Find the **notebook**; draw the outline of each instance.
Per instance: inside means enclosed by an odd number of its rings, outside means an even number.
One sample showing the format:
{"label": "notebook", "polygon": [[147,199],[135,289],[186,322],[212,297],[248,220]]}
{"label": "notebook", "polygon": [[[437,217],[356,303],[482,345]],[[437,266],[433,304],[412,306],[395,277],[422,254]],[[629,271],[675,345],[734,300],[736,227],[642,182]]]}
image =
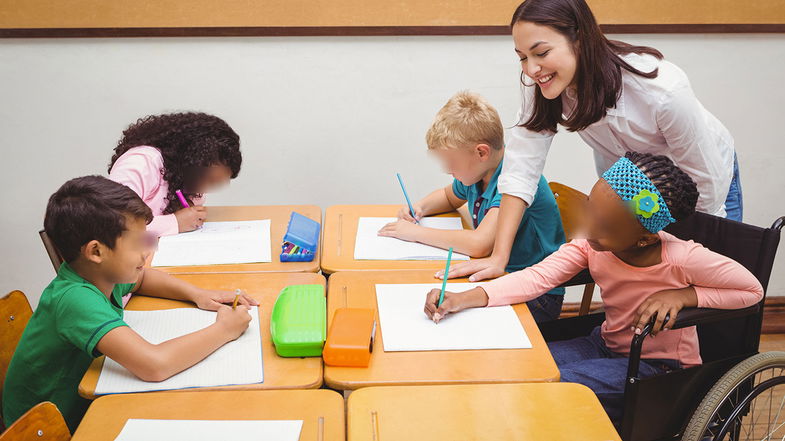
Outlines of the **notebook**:
{"label": "notebook", "polygon": [[303,420],[239,420],[235,421],[219,420],[170,420],[148,419],[128,419],[115,441],[151,441],[155,440],[170,441],[210,441],[221,440],[244,441],[295,441],[299,440],[303,424]]}
{"label": "notebook", "polygon": [[[505,306],[485,308],[473,308],[449,315],[437,324],[428,318],[423,311],[427,294],[432,289],[441,289],[441,283],[433,284],[376,284],[376,293],[384,352],[411,351],[459,350],[501,349],[524,349],[533,347],[517,315],[511,306]],[[465,291],[479,285],[472,283],[448,283],[446,290],[453,292]]]}
{"label": "notebook", "polygon": [[161,237],[152,261],[152,267],[254,263],[271,262],[270,219],[264,220],[219,222],[205,222],[202,227],[194,231]]}
{"label": "notebook", "polygon": [[[378,231],[388,223],[395,222],[398,218],[390,217],[360,217],[358,224],[354,255],[355,260],[446,260],[448,251],[442,249],[414,242],[409,242],[394,238],[378,236]],[[463,229],[460,217],[427,217],[420,220],[420,225],[429,228],[451,230],[459,230]],[[452,260],[469,260],[469,256],[453,252]]]}
{"label": "notebook", "polygon": [[[161,382],[144,382],[114,360],[106,358],[96,386],[96,395],[137,392],[259,383],[263,383],[263,369],[258,307],[252,307],[250,312],[252,319],[247,330],[237,339],[224,345],[199,363]],[[131,328],[153,345],[205,328],[215,322],[216,312],[202,310],[195,308],[180,308],[175,309],[152,311],[124,311],[124,320]]]}

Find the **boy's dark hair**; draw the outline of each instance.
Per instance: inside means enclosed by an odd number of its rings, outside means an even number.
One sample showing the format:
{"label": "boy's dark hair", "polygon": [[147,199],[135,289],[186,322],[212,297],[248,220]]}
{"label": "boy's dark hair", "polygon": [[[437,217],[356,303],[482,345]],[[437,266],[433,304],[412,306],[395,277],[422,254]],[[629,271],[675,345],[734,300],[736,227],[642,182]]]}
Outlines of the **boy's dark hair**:
{"label": "boy's dark hair", "polygon": [[627,152],[624,156],[631,161],[650,179],[662,196],[672,216],[678,221],[683,219],[694,213],[699,194],[696,183],[682,170],[677,166],[666,156],[635,152]]}
{"label": "boy's dark hair", "polygon": [[145,116],[124,130],[122,138],[115,149],[108,168],[109,172],[119,157],[133,147],[150,146],[157,148],[162,154],[164,165],[163,176],[168,184],[167,205],[162,213],[170,214],[182,208],[175,192],[180,189],[190,204],[194,198],[201,196],[192,190],[201,173],[201,169],[220,164],[230,168],[232,179],[236,178],[240,171],[242,161],[239,136],[223,119],[208,114],[192,112]]}
{"label": "boy's dark hair", "polygon": [[66,262],[71,262],[77,258],[83,245],[92,240],[97,240],[110,248],[114,248],[117,239],[126,228],[126,216],[144,219],[148,224],[153,218],[151,210],[134,191],[124,185],[100,176],[84,176],[67,181],[49,198],[44,221],[44,229]]}

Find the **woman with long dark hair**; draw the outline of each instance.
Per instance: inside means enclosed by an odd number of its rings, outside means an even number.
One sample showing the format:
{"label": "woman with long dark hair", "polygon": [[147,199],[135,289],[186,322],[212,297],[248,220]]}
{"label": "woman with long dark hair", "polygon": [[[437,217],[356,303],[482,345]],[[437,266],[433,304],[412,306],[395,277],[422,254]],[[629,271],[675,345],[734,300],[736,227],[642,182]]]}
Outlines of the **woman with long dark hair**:
{"label": "woman with long dark hair", "polygon": [[607,39],[602,32],[585,0],[526,0],[516,9],[511,22],[512,34],[522,69],[523,100],[517,124],[507,142],[503,170],[498,182],[499,191],[503,194],[493,255],[459,265],[450,270],[449,277],[462,277],[471,274],[470,280],[480,280],[501,275],[508,259],[515,232],[525,209],[532,202],[551,142],[559,126],[577,133],[594,151],[596,170],[603,171],[629,150],[667,156],[696,182],[700,195],[696,207],[698,211],[742,221],[742,197],[733,138],[720,121],[704,108],[695,96],[685,73],[655,49]]}

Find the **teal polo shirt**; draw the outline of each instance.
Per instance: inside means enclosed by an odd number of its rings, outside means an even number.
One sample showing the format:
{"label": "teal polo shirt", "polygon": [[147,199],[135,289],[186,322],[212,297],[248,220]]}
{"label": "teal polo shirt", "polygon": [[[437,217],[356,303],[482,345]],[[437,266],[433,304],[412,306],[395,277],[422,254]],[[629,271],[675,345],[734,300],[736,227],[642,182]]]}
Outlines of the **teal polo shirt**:
{"label": "teal polo shirt", "polygon": [[[506,271],[511,272],[520,270],[538,263],[555,251],[566,241],[557,204],[545,178],[541,176],[538,183],[538,187],[533,202],[525,211],[515,237]],[[483,191],[481,181],[468,187],[455,178],[452,187],[454,194],[460,199],[466,200],[475,228],[480,224],[489,210],[500,206],[502,194],[498,192],[497,181],[502,169],[503,160],[500,162],[487,186]],[[564,294],[564,288],[554,288],[548,294]]]}

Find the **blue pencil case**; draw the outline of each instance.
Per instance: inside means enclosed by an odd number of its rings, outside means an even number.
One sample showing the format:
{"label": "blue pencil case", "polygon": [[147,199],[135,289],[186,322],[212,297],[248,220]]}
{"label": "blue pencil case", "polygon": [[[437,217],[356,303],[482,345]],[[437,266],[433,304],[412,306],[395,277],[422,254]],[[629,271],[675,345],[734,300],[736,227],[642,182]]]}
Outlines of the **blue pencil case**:
{"label": "blue pencil case", "polygon": [[283,239],[282,250],[280,257],[280,262],[312,262],[317,251],[320,229],[320,223],[298,213],[292,212],[288,225],[286,233]]}

